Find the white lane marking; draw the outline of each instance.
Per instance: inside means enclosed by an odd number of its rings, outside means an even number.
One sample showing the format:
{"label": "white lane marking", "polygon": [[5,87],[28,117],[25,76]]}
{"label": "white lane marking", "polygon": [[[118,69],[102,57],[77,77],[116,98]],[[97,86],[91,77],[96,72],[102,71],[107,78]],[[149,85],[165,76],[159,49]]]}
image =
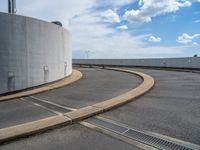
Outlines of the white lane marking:
{"label": "white lane marking", "polygon": [[82,70],[91,71],[97,70],[101,70],[102,69],[98,69],[86,68],[78,68],[78,70]]}
{"label": "white lane marking", "polygon": [[36,106],[40,107],[52,113],[59,114],[57,115],[61,115],[63,114],[59,112],[48,108],[37,103],[32,102],[27,100],[23,98],[20,98],[21,100],[32,104]]}
{"label": "white lane marking", "polygon": [[65,106],[52,102],[45,100],[32,96],[29,96],[32,98],[39,101],[53,105],[61,108],[66,109],[73,111],[77,109],[75,109],[70,107]]}
{"label": "white lane marking", "polygon": [[128,133],[127,132],[131,129],[127,129],[127,130],[121,133],[122,134]]}

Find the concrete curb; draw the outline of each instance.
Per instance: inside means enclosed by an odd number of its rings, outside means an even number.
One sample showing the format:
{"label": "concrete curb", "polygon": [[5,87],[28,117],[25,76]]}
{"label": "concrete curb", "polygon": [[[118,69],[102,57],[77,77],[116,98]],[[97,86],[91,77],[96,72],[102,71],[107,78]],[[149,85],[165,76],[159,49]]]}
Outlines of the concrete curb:
{"label": "concrete curb", "polygon": [[81,72],[77,70],[73,70],[72,74],[69,76],[57,82],[47,85],[37,88],[26,91],[24,91],[17,93],[9,95],[4,96],[0,96],[0,102],[14,99],[23,97],[31,95],[36,94],[47,91],[62,87],[73,83],[74,82],[82,78],[82,74]]}
{"label": "concrete curb", "polygon": [[28,123],[11,127],[0,129],[0,144],[4,143],[8,141],[16,139],[22,137],[38,133],[61,125],[69,125],[73,123],[73,122],[80,121],[87,118],[101,113],[113,108],[129,102],[138,97],[144,94],[150,90],[153,86],[154,84],[154,80],[151,76],[138,72],[121,69],[111,68],[106,68],[112,70],[125,72],[137,75],[141,77],[144,81],[136,88],[126,93],[119,96],[99,103],[76,110],[66,113],[62,115],[51,117]]}
{"label": "concrete curb", "polygon": [[111,70],[120,71],[133,74],[138,76],[142,78],[143,79],[143,83],[141,83],[138,87],[131,90],[130,91],[119,96],[108,100],[102,101],[104,102],[97,103],[93,105],[75,110],[71,112],[69,112],[65,114],[64,115],[72,119],[73,122],[78,121],[80,121],[84,119],[98,114],[119,106],[129,102],[148,92],[154,85],[154,79],[150,76],[143,73],[122,69],[112,68],[108,68],[106,69]]}
{"label": "concrete curb", "polygon": [[56,116],[50,117],[43,119],[27,123],[14,126],[6,128],[0,129],[0,144],[13,140],[18,138],[27,136],[35,133],[39,133],[43,131],[49,130],[49,129],[64,125],[68,125],[72,123],[71,119],[63,117],[64,116]]}

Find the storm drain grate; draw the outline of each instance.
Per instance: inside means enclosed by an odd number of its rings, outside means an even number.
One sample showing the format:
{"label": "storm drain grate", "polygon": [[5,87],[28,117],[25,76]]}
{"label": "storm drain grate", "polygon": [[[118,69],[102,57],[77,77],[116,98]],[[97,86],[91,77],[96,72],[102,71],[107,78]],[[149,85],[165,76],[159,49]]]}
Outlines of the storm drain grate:
{"label": "storm drain grate", "polygon": [[87,122],[102,128],[112,131],[116,133],[124,136],[139,142],[153,147],[158,149],[167,150],[199,150],[199,146],[194,144],[184,144],[184,142],[179,142],[179,140],[172,141],[172,140],[162,138],[152,134],[137,130],[131,128],[126,125],[104,118],[99,117],[97,118],[91,118],[85,121]]}

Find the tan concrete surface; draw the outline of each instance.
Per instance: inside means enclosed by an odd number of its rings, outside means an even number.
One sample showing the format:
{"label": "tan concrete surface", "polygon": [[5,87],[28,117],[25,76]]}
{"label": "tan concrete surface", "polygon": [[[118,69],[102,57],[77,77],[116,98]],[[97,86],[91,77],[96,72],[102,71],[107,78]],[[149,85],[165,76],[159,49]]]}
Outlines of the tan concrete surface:
{"label": "tan concrete surface", "polygon": [[89,107],[85,107],[69,112],[64,115],[72,119],[74,121],[72,122],[80,121],[87,118],[98,114],[102,112],[102,109],[100,108],[95,107],[91,106],[87,106]]}
{"label": "tan concrete surface", "polygon": [[[98,103],[92,106],[97,107],[102,109],[102,111],[105,111],[121,105],[127,103],[140,96],[145,93],[142,91],[140,91],[141,89],[139,86],[138,89],[133,90],[117,97],[103,102]],[[146,90],[146,88],[143,89]]]}
{"label": "tan concrete surface", "polygon": [[42,131],[50,129],[59,125],[67,125],[71,124],[72,120],[63,116],[58,115],[58,116],[49,117],[47,118],[36,121],[31,122],[15,126],[6,128],[0,129],[0,143],[2,143],[18,138],[30,135],[36,133],[42,132]]}
{"label": "tan concrete surface", "polygon": [[121,71],[133,74],[140,76],[144,80],[142,84],[141,84],[136,88],[126,93],[114,98],[98,103],[91,106],[85,107],[71,112],[65,113],[65,117],[66,116],[70,117],[73,121],[82,120],[84,119],[95,115],[113,108],[129,102],[138,97],[144,94],[150,90],[153,86],[154,84],[154,80],[151,76],[138,72],[121,69],[111,68],[107,68],[109,69],[119,71]]}

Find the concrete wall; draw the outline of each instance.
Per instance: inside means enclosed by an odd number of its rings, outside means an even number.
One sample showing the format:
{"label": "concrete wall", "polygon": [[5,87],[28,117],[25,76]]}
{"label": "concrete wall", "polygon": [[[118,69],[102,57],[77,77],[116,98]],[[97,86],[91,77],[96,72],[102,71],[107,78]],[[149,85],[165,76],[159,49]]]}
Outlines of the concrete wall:
{"label": "concrete wall", "polygon": [[130,66],[147,67],[161,67],[178,68],[187,68],[196,69],[200,69],[200,57],[189,57],[187,58],[172,58],[154,59],[73,59],[73,64],[90,64],[105,65],[109,65],[126,66]]}
{"label": "concrete wall", "polygon": [[61,27],[57,25],[43,21],[31,18],[15,15],[4,13],[0,13],[0,94],[3,93],[24,89],[28,87],[32,87],[57,80],[62,78],[71,74],[72,70],[71,54],[70,35],[68,31]]}

